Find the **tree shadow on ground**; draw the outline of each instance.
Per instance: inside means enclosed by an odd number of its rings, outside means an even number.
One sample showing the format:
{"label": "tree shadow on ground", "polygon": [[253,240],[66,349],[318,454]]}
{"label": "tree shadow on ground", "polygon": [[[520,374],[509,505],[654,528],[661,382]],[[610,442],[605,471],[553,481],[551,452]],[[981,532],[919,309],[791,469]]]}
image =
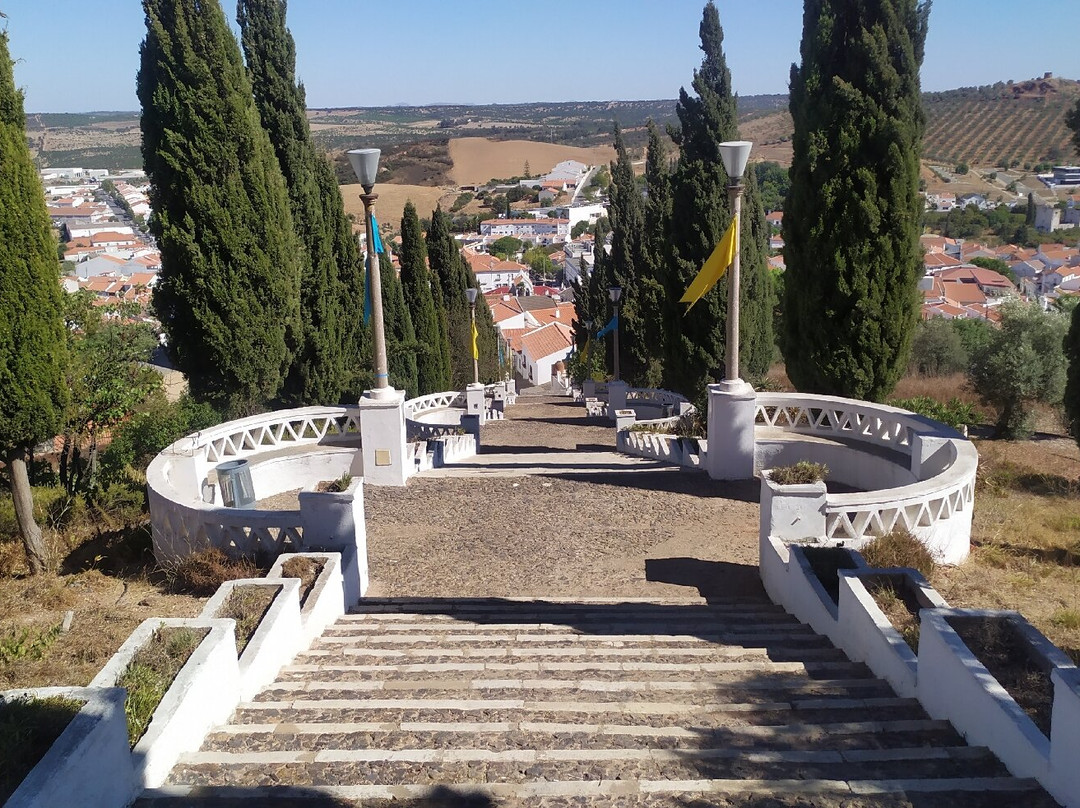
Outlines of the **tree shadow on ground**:
{"label": "tree shadow on ground", "polygon": [[687,557],[646,559],[645,564],[646,581],[656,582],[696,588],[701,596],[707,599],[766,598],[760,579],[759,571],[756,566],[728,562],[710,561]]}
{"label": "tree shadow on ground", "polygon": [[1074,542],[1070,547],[1031,547],[996,541],[989,543],[975,541],[976,546],[992,546],[1000,549],[1011,555],[1033,559],[1039,562],[1061,566],[1080,566],[1080,542]]}
{"label": "tree shadow on ground", "polygon": [[59,571],[60,575],[73,575],[93,568],[108,576],[123,579],[153,579],[159,572],[153,553],[150,525],[145,523],[102,532],[82,542],[68,553],[61,562]]}
{"label": "tree shadow on ground", "polygon": [[166,796],[137,799],[132,808],[179,808],[183,806],[195,806],[199,808],[295,808],[354,808],[359,805],[370,806],[384,805],[399,808],[495,808],[497,803],[491,796],[464,786],[433,785],[424,796],[413,798],[392,797],[384,800],[367,798],[353,800],[335,796],[316,787],[288,786],[228,786],[199,789],[197,794],[189,796]]}
{"label": "tree shadow on ground", "polygon": [[607,473],[600,471],[575,474],[571,469],[560,473],[554,471],[543,476],[548,476],[597,484],[689,495],[707,499],[724,499],[758,504],[760,495],[760,484],[758,480],[732,481],[714,481],[705,472],[698,470],[681,469],[658,462],[655,469],[636,471],[627,471],[625,466]]}

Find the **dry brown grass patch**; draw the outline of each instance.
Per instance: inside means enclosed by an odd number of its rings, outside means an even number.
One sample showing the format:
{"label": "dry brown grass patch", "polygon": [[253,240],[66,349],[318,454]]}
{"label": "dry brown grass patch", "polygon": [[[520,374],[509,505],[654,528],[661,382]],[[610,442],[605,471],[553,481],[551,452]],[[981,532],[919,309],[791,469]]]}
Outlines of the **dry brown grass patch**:
{"label": "dry brown grass patch", "polygon": [[215,614],[219,618],[230,618],[236,620],[235,637],[237,656],[241,656],[246,648],[281,587],[268,585],[235,586],[229,596]]}
{"label": "dry brown grass patch", "polygon": [[202,597],[209,597],[226,581],[259,576],[262,571],[254,561],[245,558],[233,559],[218,548],[210,548],[192,554],[166,568],[165,573],[171,591]]}
{"label": "dry brown grass patch", "polygon": [[898,527],[889,533],[874,539],[860,551],[869,566],[878,568],[907,567],[915,569],[928,579],[932,576],[935,566],[933,556],[924,544],[907,530]]}
{"label": "dry brown grass patch", "polygon": [[324,562],[320,559],[302,556],[295,556],[285,561],[282,567],[282,577],[291,578],[298,578],[300,582],[300,604],[302,608],[324,566]]}
{"label": "dry brown grass patch", "polygon": [[886,576],[876,578],[864,579],[867,590],[887,618],[911,649],[917,654],[920,634],[919,602],[906,586],[902,585]]}

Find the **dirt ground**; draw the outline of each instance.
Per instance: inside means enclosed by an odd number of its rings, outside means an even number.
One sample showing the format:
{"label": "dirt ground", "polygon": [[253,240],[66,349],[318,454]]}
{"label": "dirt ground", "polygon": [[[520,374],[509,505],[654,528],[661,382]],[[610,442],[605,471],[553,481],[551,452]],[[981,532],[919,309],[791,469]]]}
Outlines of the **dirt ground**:
{"label": "dirt ground", "polygon": [[527,161],[532,174],[548,172],[559,162],[573,159],[589,165],[605,165],[616,158],[614,150],[611,146],[585,148],[522,140],[493,141],[479,137],[450,139],[450,155],[453,161],[452,177],[458,185],[483,184],[494,178],[505,178],[521,175]]}
{"label": "dirt ground", "polygon": [[[439,201],[449,194],[451,203],[456,194],[450,190],[438,187],[384,183],[376,186],[375,191],[378,196],[374,211],[377,222],[391,225],[395,232],[399,231],[404,208],[407,202],[411,200],[415,206],[419,217],[424,218],[429,217]],[[364,219],[363,205],[359,197],[363,190],[360,184],[340,185],[346,213],[354,215],[357,225],[362,226]]]}

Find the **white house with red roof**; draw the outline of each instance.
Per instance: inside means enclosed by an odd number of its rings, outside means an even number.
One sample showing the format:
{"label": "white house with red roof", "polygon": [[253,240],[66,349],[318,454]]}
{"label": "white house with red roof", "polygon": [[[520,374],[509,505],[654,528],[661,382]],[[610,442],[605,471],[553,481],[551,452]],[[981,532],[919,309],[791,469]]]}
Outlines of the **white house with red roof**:
{"label": "white house with red roof", "polygon": [[522,379],[532,385],[541,385],[551,383],[553,366],[559,361],[565,359],[572,353],[574,342],[571,326],[560,321],[554,321],[546,325],[524,333],[520,337],[521,351],[514,356],[515,369]]}

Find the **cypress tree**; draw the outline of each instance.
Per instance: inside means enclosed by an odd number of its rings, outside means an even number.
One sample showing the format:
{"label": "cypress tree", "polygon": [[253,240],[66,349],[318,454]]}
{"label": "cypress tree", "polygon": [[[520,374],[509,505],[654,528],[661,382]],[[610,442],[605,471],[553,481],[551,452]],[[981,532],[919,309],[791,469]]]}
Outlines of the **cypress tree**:
{"label": "cypress tree", "polygon": [[[727,194],[728,181],[719,150],[719,143],[738,139],[736,102],[723,48],[723,32],[713,0],[706,4],[699,30],[704,57],[700,69],[695,71],[692,84],[696,97],[681,89],[676,111],[681,127],[668,131],[680,150],[679,160],[671,179],[671,201],[669,258],[664,269],[665,304],[663,309],[668,335],[664,374],[669,387],[695,398],[709,384],[722,378],[726,347],[727,283],[723,280],[688,312],[678,301],[723,236],[732,216]],[[759,303],[748,296],[767,291],[767,262],[762,262],[754,248],[744,242],[741,253],[740,311],[755,308]],[[762,334],[749,335],[746,328],[740,327],[740,366],[751,372],[748,352],[767,338]],[[754,225],[748,222],[761,211],[744,203],[744,226],[764,227],[764,221]],[[747,318],[747,327],[762,328],[760,317]]]}
{"label": "cypress tree", "polygon": [[237,11],[246,63],[262,124],[268,133],[287,185],[293,222],[302,245],[300,303],[303,340],[296,353],[285,383],[285,395],[290,401],[304,404],[337,403],[348,388],[360,362],[360,320],[363,304],[362,273],[359,252],[332,167],[313,145],[306,115],[305,87],[295,80],[296,46],[286,24],[286,0],[240,0]]}
{"label": "cypress tree", "polygon": [[745,174],[740,233],[740,258],[749,271],[742,275],[740,293],[740,366],[744,375],[752,379],[762,379],[770,368],[775,352],[775,340],[773,326],[775,299],[768,264],[770,234],[755,170],[747,170]]}
{"label": "cypress tree", "polygon": [[889,394],[905,369],[918,313],[917,282],[923,271],[918,239],[922,210],[918,189],[920,149],[924,125],[919,79],[930,4],[909,0],[881,0],[872,4],[848,0],[806,0],[800,64],[792,66],[790,104],[794,127],[791,185],[784,207],[785,277],[785,335],[783,347],[789,378],[803,391],[879,400]]}
{"label": "cypress tree", "polygon": [[444,337],[440,329],[440,323],[434,304],[430,274],[428,269],[426,247],[415,207],[410,200],[405,206],[401,223],[401,271],[400,278],[406,307],[410,313],[417,343],[417,376],[419,395],[426,395],[448,389],[449,380],[443,377],[443,349],[441,343]]}
{"label": "cypress tree", "polygon": [[414,398],[418,395],[418,380],[416,355],[417,345],[412,319],[406,306],[401,283],[389,257],[384,253],[378,256],[383,303],[384,329],[390,385],[406,392],[406,400]]}
{"label": "cypress tree", "polygon": [[35,520],[27,464],[35,445],[58,434],[67,395],[62,376],[66,358],[57,251],[38,175],[27,147],[23,94],[16,89],[6,31],[0,31],[0,457],[7,466],[7,481],[11,490],[17,524],[32,575],[45,571],[46,553],[41,531]]}
{"label": "cypress tree", "polygon": [[[452,370],[448,315],[446,305],[445,279],[449,271],[448,266],[451,257],[446,250],[446,244],[452,243],[449,218],[438,204],[431,217],[428,231],[425,235],[425,245],[427,250],[429,271],[433,286],[433,299],[440,328],[440,372],[448,390],[452,377]],[[432,245],[436,245],[434,251]]]}
{"label": "cypress tree", "polygon": [[149,224],[161,251],[162,269],[154,297],[155,310],[168,336],[170,356],[187,378],[193,394],[233,413],[251,412],[277,396],[301,337],[299,318],[300,249],[293,226],[284,179],[266,133],[262,128],[238,47],[219,5],[213,0],[143,0],[148,34],[142,44],[137,89],[142,106],[142,150],[154,211]]}
{"label": "cypress tree", "polygon": [[1069,329],[1063,343],[1064,352],[1067,363],[1067,374],[1063,398],[1063,402],[1067,427],[1070,435],[1080,444],[1080,318],[1077,313],[1080,309],[1080,306],[1075,306],[1072,311]]}

